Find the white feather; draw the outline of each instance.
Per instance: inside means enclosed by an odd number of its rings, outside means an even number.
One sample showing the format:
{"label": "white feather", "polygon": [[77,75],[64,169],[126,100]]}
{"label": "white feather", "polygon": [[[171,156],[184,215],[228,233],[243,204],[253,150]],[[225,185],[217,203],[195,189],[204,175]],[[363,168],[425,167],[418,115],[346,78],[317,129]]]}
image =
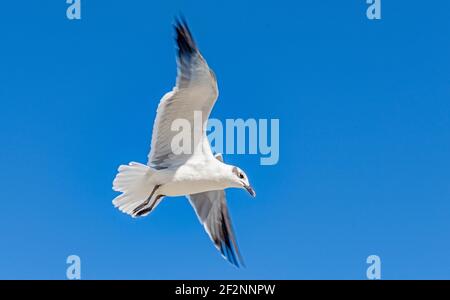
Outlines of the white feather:
{"label": "white feather", "polygon": [[149,166],[134,162],[132,162],[127,165],[121,165],[118,169],[118,173],[113,182],[113,190],[120,192],[122,192],[122,194],[118,196],[112,201],[113,205],[123,212],[131,215],[133,214],[133,210],[145,201],[155,186],[151,184],[150,179],[154,173],[154,172]]}

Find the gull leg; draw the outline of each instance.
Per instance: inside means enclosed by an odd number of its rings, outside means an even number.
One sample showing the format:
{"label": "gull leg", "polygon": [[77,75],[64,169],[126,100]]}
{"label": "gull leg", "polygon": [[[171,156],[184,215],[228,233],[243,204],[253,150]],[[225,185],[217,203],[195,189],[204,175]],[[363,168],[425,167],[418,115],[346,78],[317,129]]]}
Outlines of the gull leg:
{"label": "gull leg", "polygon": [[150,206],[150,207],[142,209],[143,210],[138,211],[135,215],[137,216],[141,216],[147,213],[148,213],[153,210],[154,207],[160,198],[164,197],[164,195],[158,195],[154,201]]}
{"label": "gull leg", "polygon": [[[133,214],[137,216],[141,215],[143,214],[139,212],[144,208],[144,207],[148,205],[151,199],[155,192],[160,186],[161,185],[156,185],[153,189],[152,191],[145,201],[133,210]],[[152,209],[154,205],[157,202],[155,201],[154,201],[151,206]],[[159,199],[158,197],[156,200]]]}

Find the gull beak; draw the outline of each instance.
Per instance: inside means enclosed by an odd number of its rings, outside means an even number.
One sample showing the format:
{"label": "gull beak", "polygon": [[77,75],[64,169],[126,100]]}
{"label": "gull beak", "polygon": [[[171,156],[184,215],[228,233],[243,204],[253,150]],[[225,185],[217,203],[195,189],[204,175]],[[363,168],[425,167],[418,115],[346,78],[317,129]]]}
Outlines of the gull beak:
{"label": "gull beak", "polygon": [[252,197],[255,197],[256,195],[256,193],[252,187],[248,185],[244,185],[244,187]]}

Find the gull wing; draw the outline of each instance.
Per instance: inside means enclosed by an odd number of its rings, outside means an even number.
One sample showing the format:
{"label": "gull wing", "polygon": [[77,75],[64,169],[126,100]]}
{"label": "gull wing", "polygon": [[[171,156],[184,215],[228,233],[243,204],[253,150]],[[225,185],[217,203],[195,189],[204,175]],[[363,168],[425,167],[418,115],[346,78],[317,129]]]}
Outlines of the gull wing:
{"label": "gull wing", "polygon": [[[240,254],[233,230],[227,206],[225,194],[225,190],[217,190],[215,191],[211,191],[189,195],[188,198],[198,217],[200,222],[204,227],[213,242],[215,246],[221,253],[224,258],[237,267],[245,265]],[[223,162],[222,157],[220,154],[215,157]]]}
{"label": "gull wing", "polygon": [[200,221],[216,247],[221,253],[224,258],[237,267],[244,264],[238,248],[227,207],[224,190],[219,190],[215,191],[211,191],[189,195],[189,200],[195,211]]}
{"label": "gull wing", "polygon": [[[204,155],[212,155],[209,143],[207,140],[205,130],[209,116],[218,96],[218,90],[215,76],[200,53],[194,41],[186,22],[177,20],[175,25],[176,37],[176,41],[178,49],[177,64],[178,70],[176,85],[172,91],[163,96],[158,106],[157,113],[153,127],[151,150],[148,156],[148,165],[156,169],[163,169],[168,167],[182,164],[194,154],[200,153]],[[171,145],[174,137],[179,133],[179,128],[171,129],[173,122],[178,119],[186,120],[190,125],[190,144],[191,153],[181,153],[181,146],[176,143]],[[198,124],[194,127],[194,111],[201,112],[202,124]]]}

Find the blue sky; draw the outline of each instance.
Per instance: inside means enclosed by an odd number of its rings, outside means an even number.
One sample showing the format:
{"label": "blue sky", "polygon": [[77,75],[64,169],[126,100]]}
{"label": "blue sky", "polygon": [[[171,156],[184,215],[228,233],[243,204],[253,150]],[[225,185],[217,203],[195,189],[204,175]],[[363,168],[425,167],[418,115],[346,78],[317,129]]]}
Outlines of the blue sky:
{"label": "blue sky", "polygon": [[[82,0],[82,20],[67,20],[65,1],[35,1],[8,1],[1,4],[0,29],[2,44],[0,48],[0,148],[2,208],[0,212],[0,279],[65,279],[67,255],[80,255],[83,279],[365,279],[368,255],[380,255],[383,279],[450,278],[450,52],[448,2],[382,1],[382,21],[368,21],[365,1],[143,1]],[[280,160],[276,166],[260,166],[258,155],[226,155],[225,160],[245,170],[257,192],[254,200],[241,190],[228,190],[228,201],[239,245],[247,265],[246,269],[236,269],[221,258],[212,245],[186,199],[181,197],[166,199],[149,217],[134,220],[113,208],[111,201],[117,194],[110,189],[118,164],[134,161],[146,162],[155,110],[160,97],[173,86],[176,72],[172,21],[180,11],[185,15],[201,50],[219,80],[220,97],[212,113],[213,118],[278,118],[280,122]]]}

